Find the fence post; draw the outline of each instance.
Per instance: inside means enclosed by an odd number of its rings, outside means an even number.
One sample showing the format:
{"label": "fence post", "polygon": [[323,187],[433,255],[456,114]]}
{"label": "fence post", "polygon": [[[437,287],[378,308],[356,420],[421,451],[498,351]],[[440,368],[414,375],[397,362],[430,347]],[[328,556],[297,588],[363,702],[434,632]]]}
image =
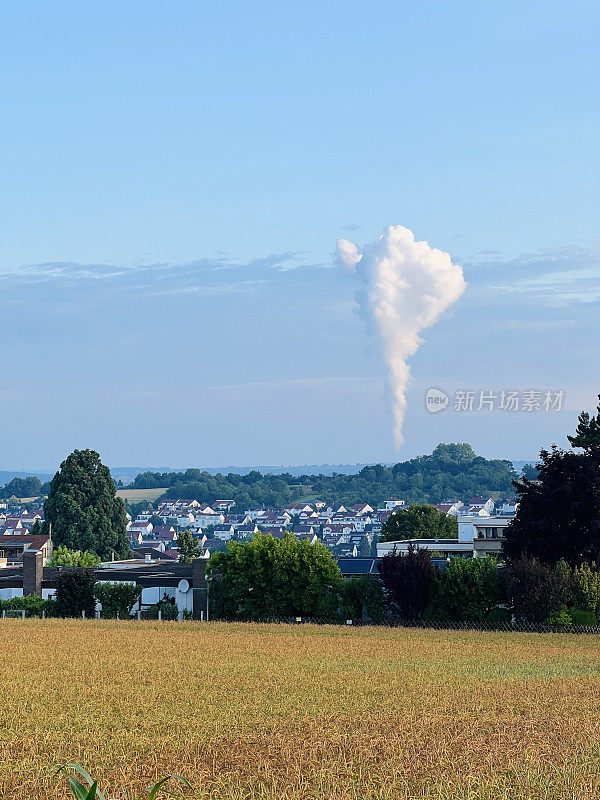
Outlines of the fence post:
{"label": "fence post", "polygon": [[45,619],[46,613],[45,609],[43,609],[42,612],[42,619]]}
{"label": "fence post", "polygon": [[137,613],[137,620],[140,621],[141,621],[141,610],[138,610]]}
{"label": "fence post", "polygon": [[85,609],[83,609],[82,612],[82,619],[85,619]]}
{"label": "fence post", "polygon": [[21,612],[21,617],[24,621],[25,618],[25,615],[26,613],[24,609]]}
{"label": "fence post", "polygon": [[158,611],[158,621],[162,621],[162,611],[160,608]]}
{"label": "fence post", "polygon": [[117,610],[116,615],[116,619],[119,620],[119,613]]}
{"label": "fence post", "polygon": [[2,619],[5,619],[6,615],[6,611],[4,609],[2,612]]}

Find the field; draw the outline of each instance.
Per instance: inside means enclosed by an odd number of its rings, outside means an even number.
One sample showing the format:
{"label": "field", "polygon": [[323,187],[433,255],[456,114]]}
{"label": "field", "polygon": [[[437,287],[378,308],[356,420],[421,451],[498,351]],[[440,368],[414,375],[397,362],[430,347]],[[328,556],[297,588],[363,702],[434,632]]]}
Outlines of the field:
{"label": "field", "polygon": [[116,495],[131,503],[135,503],[143,501],[153,502],[165,492],[167,488],[153,488],[151,489],[117,489]]}
{"label": "field", "polygon": [[91,770],[109,798],[129,798],[162,775],[175,772],[191,780],[197,798],[284,800],[413,800],[423,798],[446,800],[582,799],[600,796],[600,646],[596,637],[584,636],[362,629],[308,626],[43,620],[5,620],[0,623],[0,671],[2,682],[0,797],[17,800],[67,797],[51,778],[55,763],[77,761]]}

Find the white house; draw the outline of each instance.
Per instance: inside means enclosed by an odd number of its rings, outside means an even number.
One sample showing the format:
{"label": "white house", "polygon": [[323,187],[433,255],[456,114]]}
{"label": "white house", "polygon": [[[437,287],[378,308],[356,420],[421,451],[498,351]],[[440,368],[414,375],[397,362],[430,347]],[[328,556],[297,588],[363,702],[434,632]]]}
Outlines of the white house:
{"label": "white house", "polygon": [[404,500],[396,498],[392,498],[384,501],[384,507],[386,511],[392,511],[398,508],[403,507],[406,505]]}
{"label": "white house", "polygon": [[129,524],[127,528],[128,533],[140,532],[143,536],[148,536],[152,533],[153,529],[153,524],[148,521],[146,522],[137,522]]}
{"label": "white house", "polygon": [[213,533],[213,537],[219,539],[223,541],[229,541],[233,537],[234,533],[234,529],[232,525],[220,525],[215,527]]}
{"label": "white house", "polygon": [[458,519],[459,541],[472,544],[474,558],[489,555],[500,555],[502,550],[502,543],[505,530],[512,520],[513,516],[487,516],[483,517],[479,514],[473,515],[460,515]]}
{"label": "white house", "polygon": [[231,500],[216,500],[212,505],[216,511],[228,513],[235,505],[235,501]]}
{"label": "white house", "polygon": [[492,514],[495,506],[494,502],[491,498],[487,497],[475,497],[470,499],[468,503],[469,509],[479,510],[483,509],[489,513],[487,514]]}
{"label": "white house", "polygon": [[362,503],[360,504],[356,504],[352,506],[351,510],[353,511],[358,515],[369,515],[374,513],[374,508],[368,504]]}
{"label": "white house", "polygon": [[504,515],[509,516],[516,514],[517,509],[519,504],[516,498],[507,498],[501,503],[499,510],[500,515]]}
{"label": "white house", "polygon": [[196,520],[193,513],[189,512],[187,513],[178,513],[176,517],[177,525],[178,528],[183,529],[191,528]]}

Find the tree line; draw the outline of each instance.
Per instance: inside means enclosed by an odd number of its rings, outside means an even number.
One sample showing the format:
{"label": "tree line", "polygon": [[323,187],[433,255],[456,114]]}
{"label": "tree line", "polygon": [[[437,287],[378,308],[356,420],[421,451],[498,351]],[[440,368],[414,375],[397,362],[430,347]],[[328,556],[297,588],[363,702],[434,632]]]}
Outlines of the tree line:
{"label": "tree line", "polygon": [[0,490],[0,499],[8,499],[12,497],[19,498],[23,498],[40,497],[48,493],[50,486],[50,482],[43,482],[36,476],[29,476],[25,477],[15,477],[3,486]]}
{"label": "tree line", "polygon": [[336,504],[351,505],[362,501],[378,506],[388,497],[398,496],[410,503],[439,503],[448,498],[457,499],[483,494],[497,496],[506,496],[512,493],[512,482],[517,476],[510,462],[505,460],[490,460],[476,455],[470,444],[439,444],[432,453],[390,466],[376,465],[365,467],[355,474],[313,475],[294,476],[288,473],[273,475],[252,471],[245,475],[233,473],[215,475],[195,469],[172,473],[143,472],[139,474],[131,484],[132,488],[166,488],[164,499],[193,499],[208,504],[216,498],[232,499],[240,509],[261,505],[278,508],[310,496]]}
{"label": "tree line", "polygon": [[[581,413],[575,434],[569,437],[573,450],[542,450],[534,476],[514,480],[513,487],[520,500],[519,510],[505,534],[503,565],[491,559],[452,559],[442,571],[431,563],[430,552],[414,548],[406,555],[391,554],[380,560],[380,580],[370,575],[343,582],[336,562],[322,543],[297,542],[291,534],[280,540],[258,534],[250,543],[230,542],[226,551],[213,554],[208,568],[215,578],[213,594],[214,612],[227,618],[257,618],[267,616],[356,616],[360,613],[376,622],[386,616],[447,621],[487,621],[510,614],[521,620],[567,624],[576,620],[594,619],[600,609],[600,402],[595,416]],[[72,452],[53,478],[45,505],[45,526],[51,525],[59,560],[80,564],[90,553],[104,560],[129,556],[124,503],[115,494],[115,486],[108,469],[93,450]],[[403,525],[402,531],[389,529],[390,538],[422,533],[423,525],[437,524],[440,538],[454,532],[455,521],[443,519],[439,512],[432,522],[430,509],[417,506],[397,517]],[[456,473],[477,461],[467,445],[443,445],[435,449]],[[194,541],[182,554],[191,561],[196,555]],[[81,550],[80,556],[71,558],[70,550]],[[251,482],[255,476],[238,476]]]}

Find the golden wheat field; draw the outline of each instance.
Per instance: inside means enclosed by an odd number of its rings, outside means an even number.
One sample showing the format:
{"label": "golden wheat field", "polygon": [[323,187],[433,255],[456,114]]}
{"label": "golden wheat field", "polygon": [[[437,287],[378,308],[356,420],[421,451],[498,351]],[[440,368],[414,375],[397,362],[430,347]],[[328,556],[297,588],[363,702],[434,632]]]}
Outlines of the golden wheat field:
{"label": "golden wheat field", "polygon": [[175,772],[191,780],[196,798],[260,798],[264,800],[456,798],[546,798],[591,798],[600,797],[600,646],[592,636],[505,634],[245,624],[40,620],[5,620],[0,623],[0,666],[2,682],[0,798],[43,800],[67,797],[64,787],[51,778],[57,763],[74,760],[91,770],[108,798],[129,798],[161,776]]}

